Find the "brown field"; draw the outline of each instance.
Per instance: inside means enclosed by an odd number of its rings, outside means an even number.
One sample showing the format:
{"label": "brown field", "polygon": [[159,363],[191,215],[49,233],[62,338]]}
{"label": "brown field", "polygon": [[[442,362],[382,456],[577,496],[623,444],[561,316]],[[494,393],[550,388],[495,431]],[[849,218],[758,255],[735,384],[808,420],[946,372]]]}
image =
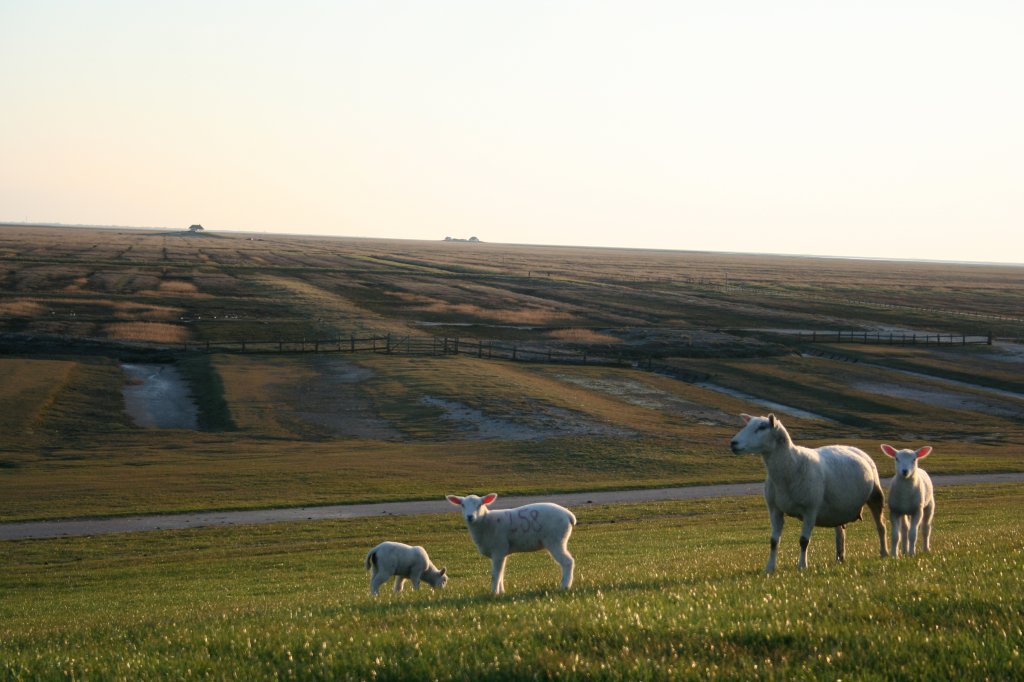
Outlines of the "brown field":
{"label": "brown field", "polygon": [[[875,454],[880,441],[936,446],[928,468],[939,473],[1024,470],[1024,327],[1019,306],[1024,290],[1024,268],[678,252],[285,236],[0,226],[0,252],[5,263],[0,288],[0,421],[5,448],[0,455],[0,520],[420,498],[459,489],[523,493],[752,480],[763,475],[760,461],[727,453],[739,412],[778,412],[799,442],[815,445],[844,440]],[[200,431],[141,429],[125,413],[121,362],[175,363],[200,408]],[[897,346],[814,344],[772,330],[839,330],[995,335],[994,345]],[[346,339],[388,333],[399,353],[348,353]],[[486,342],[530,349],[534,363],[487,359]],[[462,354],[429,356],[410,348],[446,348],[443,337],[460,337]],[[242,341],[269,341],[261,353],[240,353]],[[296,352],[330,338],[332,352]],[[618,366],[581,365],[583,356],[617,362]],[[884,476],[892,465],[876,454]]]}

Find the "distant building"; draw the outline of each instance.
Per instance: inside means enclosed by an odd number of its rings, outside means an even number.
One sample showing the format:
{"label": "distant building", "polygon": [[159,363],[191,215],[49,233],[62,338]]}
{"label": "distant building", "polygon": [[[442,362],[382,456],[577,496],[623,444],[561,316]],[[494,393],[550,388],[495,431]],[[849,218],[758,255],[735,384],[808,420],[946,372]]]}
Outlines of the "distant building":
{"label": "distant building", "polygon": [[189,232],[195,233],[202,232],[204,229],[202,225],[198,224],[193,224],[188,228]]}

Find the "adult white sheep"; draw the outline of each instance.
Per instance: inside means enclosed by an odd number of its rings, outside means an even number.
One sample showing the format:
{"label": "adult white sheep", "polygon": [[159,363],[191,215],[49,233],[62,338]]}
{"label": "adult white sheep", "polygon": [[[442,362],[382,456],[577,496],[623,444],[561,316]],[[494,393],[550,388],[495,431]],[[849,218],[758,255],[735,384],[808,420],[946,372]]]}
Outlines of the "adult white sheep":
{"label": "adult white sheep", "polygon": [[935,505],[932,482],[928,473],[918,466],[918,461],[928,456],[932,450],[928,445],[917,450],[907,449],[898,450],[887,444],[882,444],[881,448],[884,453],[895,460],[896,472],[889,486],[889,502],[891,530],[891,556],[896,557],[900,547],[905,555],[913,556],[915,552],[919,526],[922,533],[923,551],[930,552],[930,537],[935,509]]}
{"label": "adult white sheep", "polygon": [[552,503],[537,503],[506,510],[489,510],[487,506],[495,501],[497,494],[491,493],[482,498],[476,495],[461,497],[454,495],[447,495],[448,502],[461,508],[472,539],[482,555],[492,560],[492,589],[494,594],[504,593],[504,570],[508,554],[546,549],[552,557],[562,568],[562,589],[568,589],[572,585],[575,560],[567,550],[568,541],[577,518],[568,509]]}
{"label": "adult white sheep", "polygon": [[881,556],[886,556],[885,526],[882,518],[883,494],[876,466],[871,458],[861,450],[851,446],[833,445],[812,449],[794,444],[783,424],[771,413],[766,418],[742,414],[746,426],[731,440],[731,450],[737,454],[752,453],[761,454],[767,470],[764,493],[770,516],[771,530],[770,551],[766,572],[775,571],[778,543],[786,515],[802,519],[798,568],[807,568],[807,548],[814,526],[835,527],[837,561],[845,559],[845,524],[861,519],[863,506],[867,504],[875,520],[879,536]]}
{"label": "adult white sheep", "polygon": [[393,592],[401,592],[406,579],[410,580],[414,589],[418,589],[421,580],[436,588],[444,587],[448,580],[445,568],[437,569],[430,559],[424,548],[420,546],[412,546],[397,542],[381,542],[366,555],[365,566],[368,571],[372,566],[371,581],[371,592],[374,596],[378,595],[380,586],[393,576],[397,576]]}

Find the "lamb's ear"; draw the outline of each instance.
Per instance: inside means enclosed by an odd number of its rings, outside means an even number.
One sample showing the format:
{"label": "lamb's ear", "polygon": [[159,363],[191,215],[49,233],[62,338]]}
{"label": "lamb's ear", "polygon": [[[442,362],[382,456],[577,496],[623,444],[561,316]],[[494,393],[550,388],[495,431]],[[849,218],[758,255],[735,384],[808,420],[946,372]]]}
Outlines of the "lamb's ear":
{"label": "lamb's ear", "polygon": [[780,422],[773,413],[770,413],[768,416],[769,425],[774,429]]}
{"label": "lamb's ear", "polygon": [[891,458],[895,458],[897,452],[895,448],[890,445],[886,444],[882,444],[880,447],[884,454],[885,454]]}
{"label": "lamb's ear", "polygon": [[447,495],[446,498],[451,504],[458,506],[462,506],[462,498],[454,495]]}
{"label": "lamb's ear", "polygon": [[446,567],[442,567],[444,568],[441,568],[439,573],[443,576],[446,575]]}
{"label": "lamb's ear", "polygon": [[481,504],[484,505],[488,505],[494,502],[498,495],[495,493],[490,493],[483,498]]}
{"label": "lamb's ear", "polygon": [[917,458],[919,459],[927,457],[931,453],[933,448],[930,446],[925,446],[917,450]]}
{"label": "lamb's ear", "polygon": [[746,425],[752,418],[752,416],[744,413],[740,415]]}

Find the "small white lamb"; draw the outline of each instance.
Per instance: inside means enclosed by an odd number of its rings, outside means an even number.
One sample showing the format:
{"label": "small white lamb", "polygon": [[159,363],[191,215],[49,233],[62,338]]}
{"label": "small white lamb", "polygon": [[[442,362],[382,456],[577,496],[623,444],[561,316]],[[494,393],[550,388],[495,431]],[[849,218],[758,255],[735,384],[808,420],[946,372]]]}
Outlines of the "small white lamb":
{"label": "small white lamb", "polygon": [[928,473],[918,466],[918,460],[926,457],[932,452],[932,447],[926,446],[915,451],[910,449],[897,450],[888,444],[882,444],[881,448],[884,453],[895,460],[896,472],[889,486],[889,505],[891,520],[891,556],[896,557],[899,547],[907,556],[913,556],[915,552],[919,526],[922,532],[923,551],[930,552],[930,538],[935,508],[933,485]]}
{"label": "small white lamb", "polygon": [[410,580],[414,589],[418,589],[421,580],[436,588],[443,588],[447,582],[446,568],[437,569],[434,565],[423,547],[394,542],[381,542],[366,555],[365,566],[368,571],[372,566],[371,581],[371,592],[374,596],[378,595],[380,586],[393,576],[397,576],[393,592],[401,592],[406,579]]}
{"label": "small white lamb", "polygon": [[835,527],[836,559],[841,562],[845,559],[845,524],[862,519],[862,508],[866,503],[874,518],[879,537],[881,556],[886,556],[885,526],[882,520],[883,494],[877,469],[872,459],[860,449],[851,446],[833,445],[812,449],[794,444],[782,423],[772,413],[766,417],[754,417],[742,414],[746,426],[731,440],[731,449],[735,454],[754,453],[762,455],[767,471],[764,493],[770,516],[771,531],[770,552],[766,572],[775,571],[778,543],[786,515],[802,519],[798,568],[807,568],[807,548],[814,526]]}
{"label": "small white lamb", "polygon": [[494,594],[504,593],[504,572],[507,555],[514,553],[536,551],[545,548],[562,569],[562,589],[568,589],[572,584],[575,561],[567,549],[567,543],[577,519],[569,509],[550,503],[537,503],[506,510],[489,510],[487,506],[498,497],[495,492],[481,498],[476,495],[461,497],[448,494],[447,499],[452,504],[461,507],[470,535],[481,554],[492,559],[492,589]]}

